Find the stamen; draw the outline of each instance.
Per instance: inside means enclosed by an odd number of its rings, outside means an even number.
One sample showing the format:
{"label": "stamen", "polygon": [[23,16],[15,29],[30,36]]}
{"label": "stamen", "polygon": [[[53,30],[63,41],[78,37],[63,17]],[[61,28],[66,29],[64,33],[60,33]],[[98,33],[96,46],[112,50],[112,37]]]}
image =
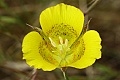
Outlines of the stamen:
{"label": "stamen", "polygon": [[59,36],[60,44],[63,44],[63,40],[62,37]]}
{"label": "stamen", "polygon": [[59,44],[56,44],[49,36],[49,39],[51,43],[55,48],[56,46],[56,50],[51,52],[56,53],[58,54],[58,52],[60,56],[61,54],[61,57],[66,57],[64,56],[68,53],[66,52],[71,50],[70,49],[68,45],[68,39],[63,40],[63,38],[59,36]]}
{"label": "stamen", "polygon": [[51,43],[55,48],[56,46],[56,45],[54,41],[49,37],[49,39]]}
{"label": "stamen", "polygon": [[67,48],[68,44],[68,39],[65,39],[65,45]]}

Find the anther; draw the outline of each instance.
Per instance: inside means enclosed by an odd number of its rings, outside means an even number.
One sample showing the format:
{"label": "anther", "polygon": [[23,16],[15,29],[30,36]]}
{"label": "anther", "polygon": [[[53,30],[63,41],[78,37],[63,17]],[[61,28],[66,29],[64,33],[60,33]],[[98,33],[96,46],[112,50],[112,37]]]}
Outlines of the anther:
{"label": "anther", "polygon": [[59,36],[60,44],[63,44],[63,40],[62,37]]}
{"label": "anther", "polygon": [[51,43],[55,48],[56,46],[56,45],[54,41],[49,37],[49,39]]}
{"label": "anther", "polygon": [[68,44],[68,39],[65,39],[65,45],[67,48]]}

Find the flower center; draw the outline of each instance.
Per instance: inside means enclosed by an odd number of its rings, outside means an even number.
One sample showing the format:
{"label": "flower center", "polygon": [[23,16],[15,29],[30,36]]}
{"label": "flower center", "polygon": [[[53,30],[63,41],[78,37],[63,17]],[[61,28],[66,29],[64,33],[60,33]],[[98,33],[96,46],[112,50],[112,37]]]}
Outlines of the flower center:
{"label": "flower center", "polygon": [[58,43],[60,44],[56,44],[49,36],[49,39],[53,47],[57,48],[53,51],[52,52],[60,57],[60,61],[59,66],[65,66],[67,62],[65,61],[67,60],[65,60],[70,51],[70,49],[68,45],[68,39],[63,39],[63,38],[59,36],[59,42]]}

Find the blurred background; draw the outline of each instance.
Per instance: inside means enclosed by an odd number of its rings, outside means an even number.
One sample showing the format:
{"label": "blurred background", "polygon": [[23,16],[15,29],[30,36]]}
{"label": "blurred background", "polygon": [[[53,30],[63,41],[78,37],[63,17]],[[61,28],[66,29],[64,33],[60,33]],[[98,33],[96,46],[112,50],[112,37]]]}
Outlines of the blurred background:
{"label": "blurred background", "polygon": [[[0,80],[27,80],[31,77],[32,71],[33,69],[26,65],[25,61],[23,59],[22,61],[22,56],[21,45],[23,37],[29,32],[33,30],[28,26],[25,24],[27,23],[33,26],[40,27],[39,22],[39,16],[42,10],[43,10],[48,7],[55,5],[62,2],[75,6],[79,8],[85,13],[95,0],[0,0]],[[99,0],[95,7],[92,8],[92,10],[88,12],[85,19],[85,24],[91,17],[92,19],[90,23],[89,29],[93,29],[98,31],[100,33],[102,40],[102,47],[103,45],[102,52],[102,58],[96,61],[94,65],[89,67],[85,69],[80,70],[72,68],[68,68],[67,72],[69,76],[70,80],[120,80],[120,0]],[[38,70],[38,74],[36,79],[34,80],[64,80],[61,71],[57,69],[51,72],[45,72],[41,70]]]}

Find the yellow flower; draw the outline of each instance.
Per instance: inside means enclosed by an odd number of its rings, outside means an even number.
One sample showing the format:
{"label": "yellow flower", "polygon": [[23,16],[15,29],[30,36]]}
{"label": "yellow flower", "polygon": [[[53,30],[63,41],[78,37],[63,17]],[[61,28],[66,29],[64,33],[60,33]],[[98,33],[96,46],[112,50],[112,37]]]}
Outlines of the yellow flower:
{"label": "yellow flower", "polygon": [[85,31],[83,27],[84,20],[84,16],[82,12],[77,8],[73,6],[67,5],[62,3],[55,6],[45,9],[40,15],[40,22],[42,29],[43,30],[39,29],[37,31],[33,31],[29,33],[24,37],[22,45],[23,57],[23,59],[25,59],[28,65],[33,66],[33,67],[38,69],[42,69],[45,71],[49,71],[53,70],[57,68],[68,67],[74,67],[80,69],[85,68],[91,65],[96,61],[94,60],[101,58],[101,39],[98,32],[94,30]]}

